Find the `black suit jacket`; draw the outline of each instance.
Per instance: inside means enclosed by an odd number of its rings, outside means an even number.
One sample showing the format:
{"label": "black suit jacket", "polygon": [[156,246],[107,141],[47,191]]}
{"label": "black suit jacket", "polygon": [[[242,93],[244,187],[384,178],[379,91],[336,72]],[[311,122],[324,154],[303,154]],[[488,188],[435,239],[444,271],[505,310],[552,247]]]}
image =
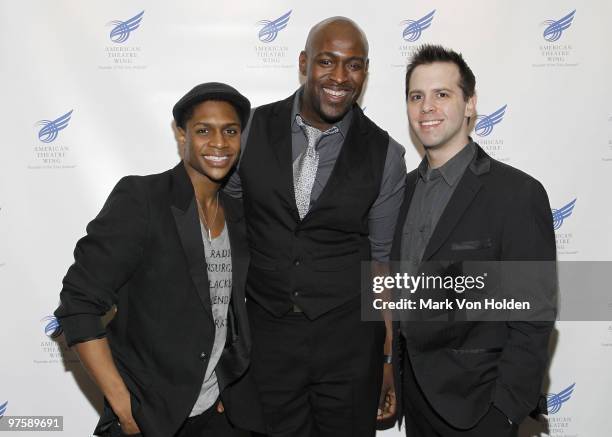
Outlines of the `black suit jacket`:
{"label": "black suit jacket", "polygon": [[[174,434],[190,412],[199,394],[215,334],[200,224],[192,185],[183,164],[179,163],[175,168],[157,175],[125,177],[119,181],[99,214],[87,227],[87,235],[78,242],[74,253],[75,261],[64,278],[60,306],[56,312],[69,345],[107,335],[115,363],[131,394],[133,415],[145,437],[167,437]],[[220,198],[224,209],[232,253],[232,292],[229,309],[226,346],[215,369],[227,415],[231,422],[246,429],[262,429],[261,411],[248,371],[251,345],[244,293],[249,257],[241,202],[221,193]],[[117,313],[105,330],[99,318],[117,305]],[[108,417],[102,417],[97,432],[108,423]]]}
{"label": "black suit jacket", "polygon": [[[476,424],[492,403],[516,423],[520,423],[537,405],[544,373],[548,362],[548,340],[554,322],[420,322],[412,323],[405,339],[400,335],[400,322],[395,322],[394,348],[396,391],[401,395],[401,354],[408,354],[418,382],[433,408],[449,423],[458,428],[468,428]],[[542,185],[529,175],[493,159],[478,146],[475,156],[459,182],[442,215],[424,252],[423,261],[453,261],[472,260],[483,261],[556,260],[556,251],[552,217],[547,195]],[[403,227],[417,181],[417,169],[408,174],[406,196],[401,209],[392,250],[392,260],[400,260]]]}

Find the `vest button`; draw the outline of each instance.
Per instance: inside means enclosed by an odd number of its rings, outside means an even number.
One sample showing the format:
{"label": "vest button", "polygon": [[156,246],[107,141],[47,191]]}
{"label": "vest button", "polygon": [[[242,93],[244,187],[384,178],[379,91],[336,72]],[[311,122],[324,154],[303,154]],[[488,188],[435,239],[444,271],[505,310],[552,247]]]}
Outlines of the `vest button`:
{"label": "vest button", "polygon": [[200,355],[200,359],[202,360],[206,360],[207,356],[208,355],[204,352],[201,352]]}
{"label": "vest button", "polygon": [[297,297],[298,295],[299,297],[300,292],[299,291],[295,291],[294,290],[293,295]]}
{"label": "vest button", "polygon": [[294,261],[294,265],[297,266],[301,265],[300,264],[300,260],[298,259],[297,259]]}

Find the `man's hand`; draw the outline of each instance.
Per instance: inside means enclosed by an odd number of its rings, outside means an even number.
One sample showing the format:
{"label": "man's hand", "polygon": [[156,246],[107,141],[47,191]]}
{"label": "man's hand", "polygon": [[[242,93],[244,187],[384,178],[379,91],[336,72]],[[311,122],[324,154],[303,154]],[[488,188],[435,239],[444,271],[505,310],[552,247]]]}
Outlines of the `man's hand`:
{"label": "man's hand", "polygon": [[78,343],[74,347],[74,348],[84,366],[95,382],[102,391],[119,421],[123,433],[128,435],[141,433],[132,415],[130,393],[125,384],[115,365],[108,342],[106,338],[101,338]]}
{"label": "man's hand", "polygon": [[141,432],[133,417],[131,409],[130,395],[128,391],[128,393],[123,395],[113,403],[116,405],[110,404],[118,418],[122,433],[127,435],[138,434]]}
{"label": "man's hand", "polygon": [[381,391],[377,416],[377,421],[384,421],[392,418],[395,416],[397,407],[394,384],[393,372],[393,368],[391,364],[384,364]]}

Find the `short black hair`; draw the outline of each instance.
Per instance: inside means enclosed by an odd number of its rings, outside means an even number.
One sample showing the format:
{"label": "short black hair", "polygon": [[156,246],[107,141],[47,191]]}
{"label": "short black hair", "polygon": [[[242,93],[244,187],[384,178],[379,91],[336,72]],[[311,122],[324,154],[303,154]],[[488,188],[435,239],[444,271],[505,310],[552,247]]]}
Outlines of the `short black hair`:
{"label": "short black hair", "polygon": [[405,94],[407,100],[409,89],[409,80],[415,68],[421,65],[426,65],[438,62],[447,62],[455,64],[458,68],[460,75],[459,87],[462,89],[463,95],[465,101],[474,96],[475,92],[476,79],[472,71],[463,58],[461,54],[440,45],[424,44],[418,48],[407,67],[405,79]]}

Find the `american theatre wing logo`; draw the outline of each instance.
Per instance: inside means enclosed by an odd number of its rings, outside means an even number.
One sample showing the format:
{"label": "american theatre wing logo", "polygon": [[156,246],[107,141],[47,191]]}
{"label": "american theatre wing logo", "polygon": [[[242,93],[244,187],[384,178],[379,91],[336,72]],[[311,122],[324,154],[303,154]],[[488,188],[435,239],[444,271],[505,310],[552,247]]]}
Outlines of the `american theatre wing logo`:
{"label": "american theatre wing logo", "polygon": [[574,45],[572,39],[572,35],[567,36],[567,30],[573,25],[576,14],[576,9],[570,12],[558,19],[551,19],[540,22],[540,32],[543,25],[544,29],[539,38],[539,57],[534,59],[533,67],[575,67],[579,66],[575,53]]}
{"label": "american theatre wing logo", "polygon": [[576,198],[571,201],[565,205],[558,209],[552,209],[554,230],[560,229],[563,224],[564,220],[572,215],[573,211],[577,198]]}
{"label": "american theatre wing logo", "polygon": [[476,124],[474,129],[476,134],[481,137],[485,137],[491,134],[495,125],[499,124],[502,121],[506,111],[507,105],[505,105],[488,115],[478,115]]}
{"label": "american theatre wing logo", "polygon": [[104,47],[98,68],[102,70],[123,70],[127,71],[136,70],[141,70],[147,68],[145,61],[143,48],[142,44],[143,40],[141,36],[134,38],[136,31],[142,28],[143,17],[145,12],[144,10],[125,20],[113,20],[105,24],[105,28],[111,27],[110,32],[106,34],[106,38],[107,43]]}
{"label": "american theatre wing logo", "polygon": [[63,131],[69,126],[74,110],[71,110],[51,120],[47,119],[39,120],[34,126],[36,130],[37,142],[33,145],[31,159],[28,165],[28,169],[65,169],[77,167],[73,157],[70,153],[71,146],[65,143]]}
{"label": "american theatre wing logo", "polygon": [[434,9],[429,13],[421,18],[414,20],[405,20],[400,23],[401,25],[405,25],[405,28],[403,29],[402,36],[404,40],[410,42],[414,42],[418,40],[421,36],[423,31],[431,26],[436,10]]}
{"label": "american theatre wing logo", "polygon": [[261,20],[256,23],[259,26],[263,26],[259,31],[258,36],[259,40],[263,43],[270,43],[274,41],[277,37],[279,32],[287,27],[292,11],[290,10],[278,18],[271,20]]}
{"label": "american theatre wing logo", "polygon": [[63,363],[64,365],[78,363],[79,361],[75,353],[67,345],[64,338],[62,337],[63,331],[61,325],[55,316],[48,315],[40,319],[45,337],[45,338],[39,342],[39,351],[33,358],[33,362],[38,365],[46,365]]}
{"label": "american theatre wing logo", "polygon": [[0,404],[0,420],[5,414],[7,409],[8,403],[8,401],[3,402],[5,403]]}
{"label": "american theatre wing logo", "polygon": [[410,19],[404,20],[399,23],[402,28],[402,43],[399,45],[397,53],[400,56],[396,57],[391,65],[393,67],[405,69],[407,64],[413,56],[419,47],[418,44],[413,44],[416,42],[422,37],[424,31],[432,26],[432,24],[436,11],[435,9],[419,19]]}
{"label": "american theatre wing logo", "polygon": [[131,18],[124,21],[114,20],[108,23],[107,26],[114,26],[111,30],[109,35],[110,39],[113,43],[120,44],[125,43],[129,38],[132,32],[139,27],[143,17],[145,11],[144,10],[139,13]]}
{"label": "american theatre wing logo", "polygon": [[56,317],[52,316],[53,315],[49,315],[40,320],[44,323],[44,331],[47,336],[51,338],[56,338],[61,335],[63,331],[60,324]]}
{"label": "american theatre wing logo", "polygon": [[256,22],[255,24],[259,29],[257,33],[257,42],[254,47],[254,56],[247,67],[252,68],[287,68],[296,66],[293,57],[288,58],[289,46],[281,42],[287,38],[278,38],[280,32],[286,29],[292,14],[292,10],[289,10],[277,18],[273,19],[264,19]]}
{"label": "american theatre wing logo", "polygon": [[547,394],[548,415],[553,415],[559,412],[563,404],[568,401],[571,397],[573,393],[576,384],[574,383],[558,393],[551,393]]}
{"label": "american theatre wing logo", "polygon": [[57,139],[59,132],[67,127],[70,121],[73,110],[70,111],[53,120],[41,120],[36,123],[37,126],[42,126],[38,132],[38,137],[41,142],[46,143],[50,143]]}
{"label": "american theatre wing logo", "polygon": [[557,20],[546,20],[541,24],[547,26],[544,30],[543,35],[544,39],[549,42],[554,42],[558,41],[561,37],[564,31],[568,29],[572,24],[576,11],[574,10],[561,18]]}

